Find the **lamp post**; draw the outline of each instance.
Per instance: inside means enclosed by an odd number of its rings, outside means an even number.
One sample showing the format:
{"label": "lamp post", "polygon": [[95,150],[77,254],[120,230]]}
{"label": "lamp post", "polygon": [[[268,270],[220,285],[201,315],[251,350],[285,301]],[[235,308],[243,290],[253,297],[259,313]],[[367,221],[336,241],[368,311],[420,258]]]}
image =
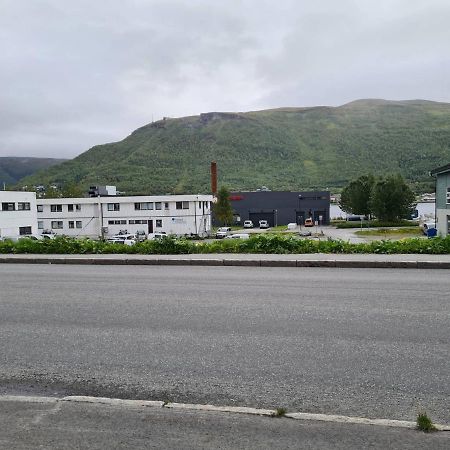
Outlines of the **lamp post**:
{"label": "lamp post", "polygon": [[297,220],[298,224],[300,227],[300,233],[302,230],[302,217],[300,213],[301,211],[300,207],[300,203],[302,199],[302,194],[298,195],[298,209]]}

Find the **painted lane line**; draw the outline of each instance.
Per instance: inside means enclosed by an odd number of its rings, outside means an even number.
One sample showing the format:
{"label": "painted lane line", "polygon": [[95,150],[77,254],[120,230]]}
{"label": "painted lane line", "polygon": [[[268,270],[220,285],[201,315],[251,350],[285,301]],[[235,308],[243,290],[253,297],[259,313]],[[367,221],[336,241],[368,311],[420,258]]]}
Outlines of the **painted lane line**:
{"label": "painted lane line", "polygon": [[67,396],[60,399],[60,401],[67,402],[89,403],[94,404],[99,404],[119,406],[130,407],[158,407],[160,408],[164,406],[164,401],[133,400],[121,399],[101,397],[81,396]]}
{"label": "painted lane line", "polygon": [[266,416],[273,416],[277,413],[275,410],[267,409],[262,409],[247,407],[222,406],[208,405],[195,404],[177,403],[168,403],[163,407],[171,409],[178,409],[193,410],[208,411],[223,412],[238,413],[255,415]]}
{"label": "painted lane line", "polygon": [[16,402],[37,403],[57,403],[60,399],[56,397],[49,397],[41,396],[43,397],[33,396],[10,395],[0,395],[0,401],[5,401],[7,402],[12,401]]}
{"label": "painted lane line", "polygon": [[[285,417],[298,420],[327,421],[325,422],[343,423],[358,424],[382,426],[401,428],[406,428],[415,429],[417,425],[416,422],[390,419],[372,419],[360,417],[356,417],[337,415],[317,414],[296,412],[298,413],[287,413]],[[450,425],[433,424],[440,431],[450,431]]]}
{"label": "painted lane line", "polygon": [[[275,417],[277,411],[272,409],[262,409],[249,407],[221,406],[198,404],[176,403],[167,403],[162,401],[134,400],[101,397],[81,396],[66,396],[61,398],[53,397],[46,397],[11,395],[0,395],[0,401],[11,402],[46,403],[51,403],[55,404],[60,402],[77,403],[84,403],[136,408],[149,407],[164,408],[178,410],[189,410],[211,412],[238,413],[242,414]],[[416,422],[390,419],[372,419],[361,417],[356,417],[328,414],[316,414],[312,413],[292,412],[280,417],[298,420],[323,421],[333,423],[343,423],[380,426],[412,429],[416,428]],[[437,430],[442,431],[450,431],[450,424],[434,424]]]}

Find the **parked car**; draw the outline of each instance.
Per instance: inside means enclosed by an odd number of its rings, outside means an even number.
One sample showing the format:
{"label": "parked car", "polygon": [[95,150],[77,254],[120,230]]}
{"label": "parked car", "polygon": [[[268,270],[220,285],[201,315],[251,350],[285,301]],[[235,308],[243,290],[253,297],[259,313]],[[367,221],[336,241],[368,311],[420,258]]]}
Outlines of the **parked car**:
{"label": "parked car", "polygon": [[42,239],[54,239],[56,236],[56,232],[55,234],[52,230],[48,230],[44,229],[41,234]]}
{"label": "parked car", "polygon": [[216,231],[216,235],[215,235],[217,239],[221,239],[226,237],[230,234],[231,230],[231,228],[229,227],[221,227]]}
{"label": "parked car", "polygon": [[150,233],[148,234],[147,239],[150,240],[157,240],[162,239],[168,237],[167,233],[163,231],[159,231],[161,232]]}
{"label": "parked car", "polygon": [[249,239],[250,235],[247,233],[237,233],[235,234],[229,235],[225,238],[228,239]]}
{"label": "parked car", "polygon": [[436,223],[434,222],[424,222],[421,226],[422,231],[424,235],[428,235],[428,230],[432,228],[436,228]]}
{"label": "parked car", "polygon": [[307,227],[312,227],[314,226],[314,222],[312,218],[307,218],[305,221],[304,226]]}
{"label": "parked car", "polygon": [[253,228],[254,226],[253,221],[251,220],[245,220],[243,226],[245,228]]}
{"label": "parked car", "polygon": [[147,238],[147,233],[143,230],[139,230],[135,233],[137,241],[145,241]]}
{"label": "parked car", "polygon": [[112,237],[108,239],[107,238],[107,242],[112,243],[126,245],[130,246],[134,245],[137,241],[136,236],[135,234],[119,234]]}
{"label": "parked car", "polygon": [[262,229],[267,229],[269,228],[269,224],[267,220],[259,220],[259,228]]}

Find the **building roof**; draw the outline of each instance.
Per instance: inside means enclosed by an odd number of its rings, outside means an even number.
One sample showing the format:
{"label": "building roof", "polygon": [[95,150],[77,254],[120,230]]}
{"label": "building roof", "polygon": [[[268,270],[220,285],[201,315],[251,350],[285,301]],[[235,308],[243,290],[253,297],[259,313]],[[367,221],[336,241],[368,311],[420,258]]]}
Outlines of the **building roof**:
{"label": "building roof", "polygon": [[431,171],[430,173],[433,177],[433,175],[437,175],[443,173],[450,172],[450,164],[446,164],[448,165],[442,166]]}

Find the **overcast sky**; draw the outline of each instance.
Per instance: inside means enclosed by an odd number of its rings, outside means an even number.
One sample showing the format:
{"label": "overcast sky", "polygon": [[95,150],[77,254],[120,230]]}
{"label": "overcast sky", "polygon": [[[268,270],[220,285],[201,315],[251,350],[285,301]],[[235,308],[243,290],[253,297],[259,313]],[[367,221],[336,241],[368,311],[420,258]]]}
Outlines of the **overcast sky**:
{"label": "overcast sky", "polygon": [[138,127],[165,116],[176,117],[211,111],[244,111],[287,106],[338,105],[360,98],[411,99],[418,98],[450,102],[450,0],[138,0],[0,0],[0,156],[73,157],[94,145],[122,139]]}

